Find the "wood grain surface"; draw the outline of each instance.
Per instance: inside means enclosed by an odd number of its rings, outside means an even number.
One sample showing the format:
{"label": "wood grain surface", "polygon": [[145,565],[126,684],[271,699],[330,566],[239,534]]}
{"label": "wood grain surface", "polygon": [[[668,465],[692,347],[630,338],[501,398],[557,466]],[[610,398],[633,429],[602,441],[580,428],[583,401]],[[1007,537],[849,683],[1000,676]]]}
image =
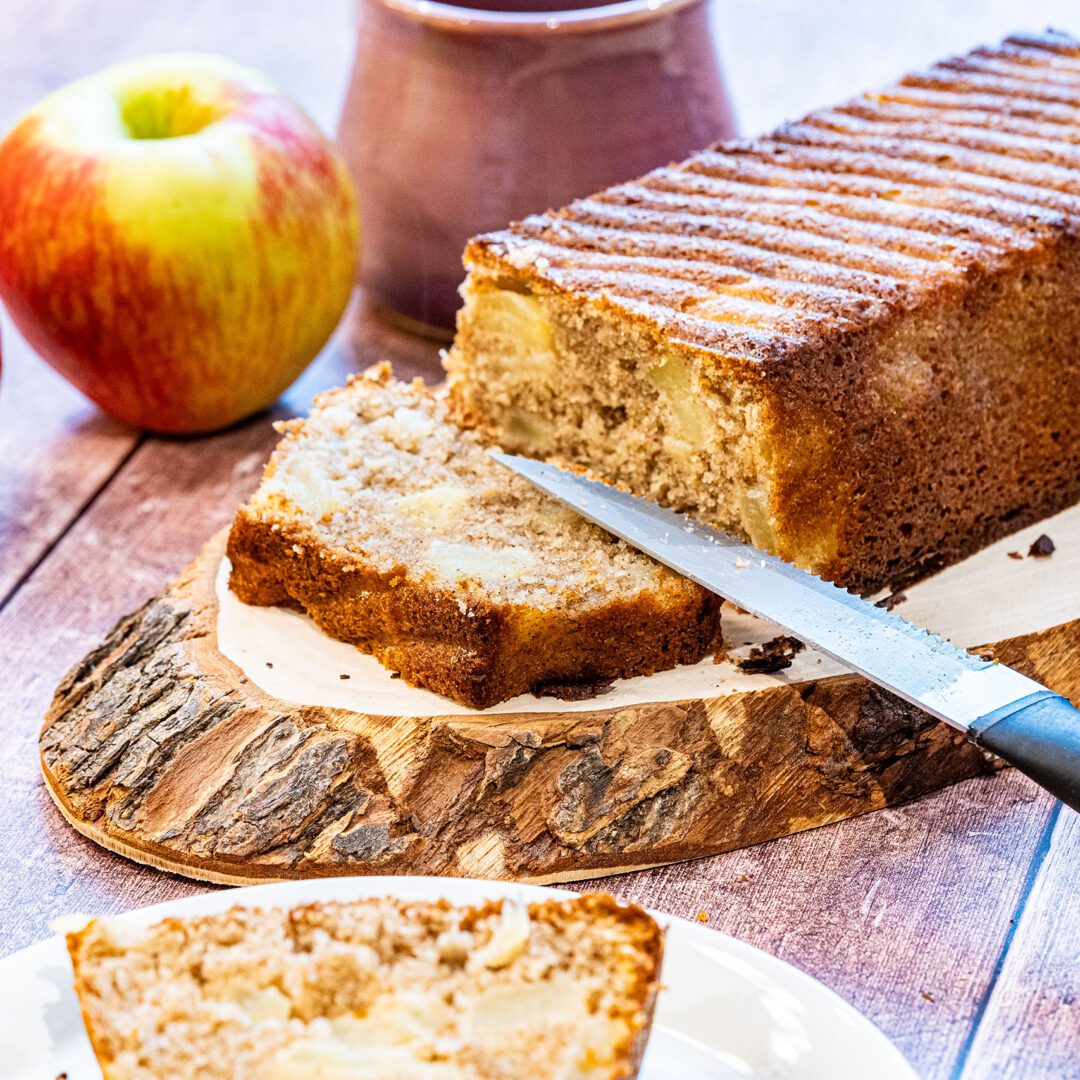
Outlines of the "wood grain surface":
{"label": "wood grain surface", "polygon": [[[498,716],[374,715],[271,697],[218,649],[216,580],[226,544],[223,531],[166,590],[126,617],[62,680],[39,739],[43,770],[51,794],[70,823],[86,836],[129,858],[203,880],[239,884],[338,874],[410,873],[550,882],[662,864],[740,848],[878,809],[995,769],[990,759],[961,735],[855,675],[844,674],[678,701],[647,702],[577,713],[538,700],[535,711]],[[983,647],[1026,674],[1080,702],[1080,619]]]}
{"label": "wood grain surface", "polygon": [[[709,922],[806,969],[860,1008],[899,1044],[921,1074],[934,1080],[1017,1077],[1057,1080],[1080,1077],[1080,1024],[1076,982],[1080,964],[1080,829],[1077,818],[1009,771],[994,780],[969,780],[931,797],[746,850],[603,881],[602,886],[687,918],[705,911]],[[183,567],[253,485],[273,438],[267,416],[214,438],[180,441],[145,440],[100,415],[46,370],[4,321],[0,408],[0,670],[6,731],[0,750],[5,813],[0,814],[0,953],[44,937],[49,919],[64,912],[108,913],[184,895],[204,887],[119,859],[80,837],[57,814],[38,777],[37,732],[57,681],[116,621]],[[47,0],[0,0],[0,124],[60,83],[122,57],[184,47],[221,51],[266,70],[332,129],[346,80],[352,35],[351,0],[299,5],[287,0]],[[1080,32],[1076,0],[910,0],[901,6],[846,0],[717,0],[715,19],[742,129],[753,132],[982,40],[1051,24]],[[302,410],[312,392],[378,357],[390,356],[402,374],[437,371],[435,347],[384,329],[358,309],[278,412]]]}

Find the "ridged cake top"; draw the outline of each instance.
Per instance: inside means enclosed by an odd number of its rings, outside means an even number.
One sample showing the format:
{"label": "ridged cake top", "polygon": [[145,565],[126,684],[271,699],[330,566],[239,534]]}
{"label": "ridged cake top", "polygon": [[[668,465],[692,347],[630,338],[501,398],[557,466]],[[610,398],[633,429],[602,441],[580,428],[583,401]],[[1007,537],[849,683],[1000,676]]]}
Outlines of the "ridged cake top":
{"label": "ridged cake top", "polygon": [[651,324],[671,339],[733,359],[763,361],[822,343],[823,335],[854,330],[951,287],[958,287],[1040,246],[1050,234],[1080,225],[1080,42],[1056,31],[1033,37],[1018,36],[906,76],[893,86],[814,113],[765,137],[721,143],[675,165],[471,241],[466,262],[613,307]]}

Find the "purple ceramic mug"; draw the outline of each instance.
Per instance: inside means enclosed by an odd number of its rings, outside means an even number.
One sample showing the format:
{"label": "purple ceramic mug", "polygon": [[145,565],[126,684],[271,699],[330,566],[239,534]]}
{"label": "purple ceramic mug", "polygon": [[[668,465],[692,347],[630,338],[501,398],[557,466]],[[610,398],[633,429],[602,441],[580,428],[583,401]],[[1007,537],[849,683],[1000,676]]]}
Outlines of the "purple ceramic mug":
{"label": "purple ceramic mug", "polygon": [[358,184],[363,225],[360,279],[369,300],[409,323],[444,333],[452,327],[463,273],[460,254],[468,237],[641,174],[733,133],[732,116],[720,71],[706,0],[632,0],[611,4],[572,0],[475,0],[462,7],[417,0],[360,0],[357,56],[337,137]]}

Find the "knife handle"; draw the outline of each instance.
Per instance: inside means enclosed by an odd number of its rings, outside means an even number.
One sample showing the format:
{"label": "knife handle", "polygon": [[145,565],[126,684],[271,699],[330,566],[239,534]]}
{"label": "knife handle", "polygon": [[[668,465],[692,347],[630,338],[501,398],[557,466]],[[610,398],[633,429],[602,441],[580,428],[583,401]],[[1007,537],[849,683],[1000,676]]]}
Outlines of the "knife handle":
{"label": "knife handle", "polygon": [[1062,696],[1049,690],[1041,690],[980,718],[968,729],[971,741],[1001,757],[1074,809],[1080,811],[1080,711]]}

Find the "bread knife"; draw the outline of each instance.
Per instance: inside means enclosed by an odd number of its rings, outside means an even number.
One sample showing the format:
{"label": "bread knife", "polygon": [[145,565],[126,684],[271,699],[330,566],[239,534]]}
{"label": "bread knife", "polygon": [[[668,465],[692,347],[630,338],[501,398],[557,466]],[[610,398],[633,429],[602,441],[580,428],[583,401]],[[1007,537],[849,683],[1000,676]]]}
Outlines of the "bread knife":
{"label": "bread knife", "polygon": [[940,720],[964,732],[974,744],[1003,758],[1073,808],[1080,811],[1080,712],[1063,697],[1004,664],[974,655],[874,604],[718,530],[606,484],[528,458],[493,452],[497,461],[591,521],[679,573],[746,610],[770,622]]}

